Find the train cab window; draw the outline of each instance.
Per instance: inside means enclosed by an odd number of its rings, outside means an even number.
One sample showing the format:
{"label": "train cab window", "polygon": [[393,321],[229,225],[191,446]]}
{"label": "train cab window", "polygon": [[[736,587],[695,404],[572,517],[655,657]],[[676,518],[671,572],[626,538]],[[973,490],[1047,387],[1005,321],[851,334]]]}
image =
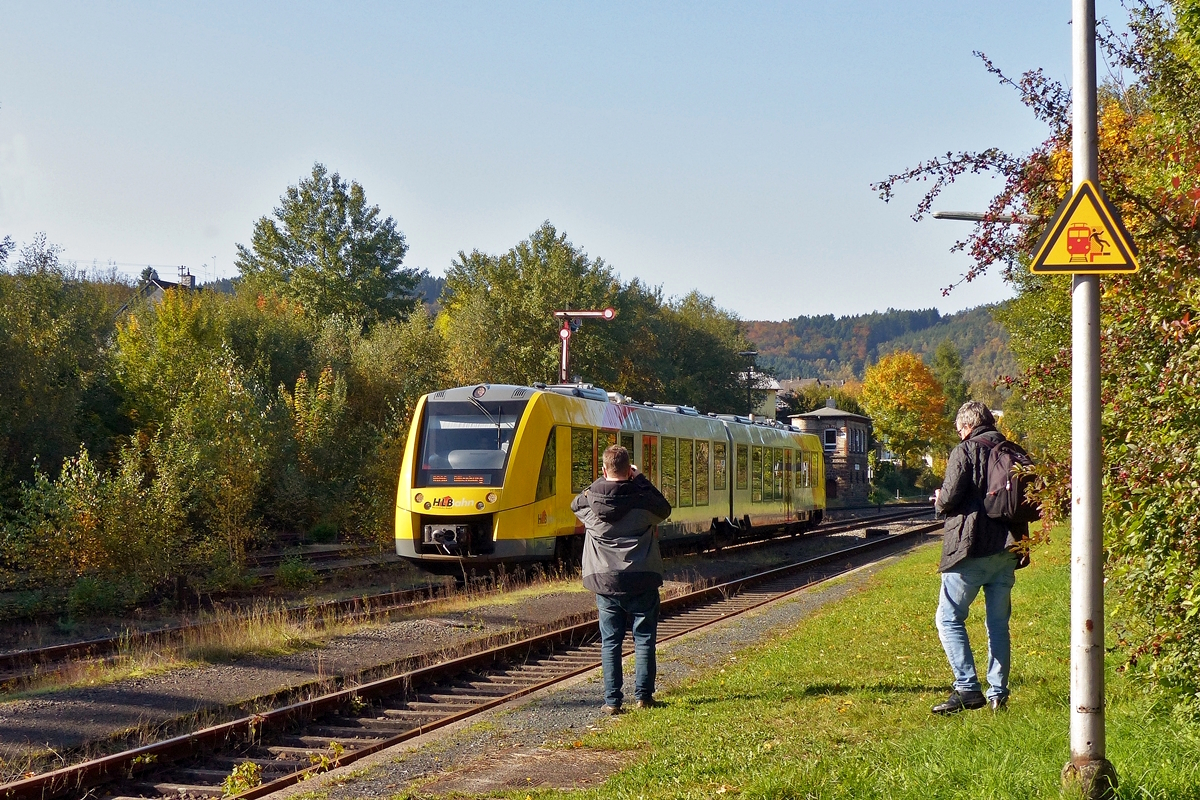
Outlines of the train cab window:
{"label": "train cab window", "polygon": [[[635,458],[635,439],[633,433],[620,433],[620,445],[628,451],[631,461]],[[633,463],[637,463],[635,460]]]}
{"label": "train cab window", "polygon": [[544,452],[540,468],[535,498],[537,501],[556,495],[556,475],[557,469],[556,452],[557,428],[551,428],[547,443]]}
{"label": "train cab window", "polygon": [[577,494],[587,488],[595,479],[595,455],[593,429],[571,428],[571,492]]}
{"label": "train cab window", "polygon": [[750,488],[748,478],[749,473],[748,460],[748,446],[740,444],[736,446],[736,488],[743,490]]}
{"label": "train cab window", "polygon": [[726,490],[727,471],[727,444],[723,442],[714,442],[712,446],[713,454],[713,476],[712,481],[713,489],[717,491],[722,491]]}
{"label": "train cab window", "polygon": [[664,436],[661,440],[661,469],[662,481],[659,489],[673,507],[678,504],[677,489],[677,439]]}
{"label": "train cab window", "polygon": [[710,442],[700,440],[696,442],[695,475],[695,506],[705,506],[709,504],[710,456]]}
{"label": "train cab window", "polygon": [[693,505],[694,497],[694,441],[689,439],[680,439],[678,443],[678,457],[679,469],[678,484],[679,506],[684,507],[689,507]]}
{"label": "train cab window", "polygon": [[755,445],[751,450],[751,502],[761,502],[763,499],[763,485],[762,481],[763,463],[763,448]]}
{"label": "train cab window", "polygon": [[419,466],[416,482],[417,487],[442,486],[499,486],[503,484],[508,457],[517,427],[528,401],[484,401],[475,402],[431,401],[426,404],[421,432]]}
{"label": "train cab window", "polygon": [[658,437],[650,435],[642,435],[642,451],[641,455],[642,461],[638,468],[656,487],[660,487],[658,468]]}
{"label": "train cab window", "polygon": [[598,430],[596,434],[596,438],[597,478],[602,472],[602,458],[604,452],[608,447],[617,444],[617,433],[613,431]]}

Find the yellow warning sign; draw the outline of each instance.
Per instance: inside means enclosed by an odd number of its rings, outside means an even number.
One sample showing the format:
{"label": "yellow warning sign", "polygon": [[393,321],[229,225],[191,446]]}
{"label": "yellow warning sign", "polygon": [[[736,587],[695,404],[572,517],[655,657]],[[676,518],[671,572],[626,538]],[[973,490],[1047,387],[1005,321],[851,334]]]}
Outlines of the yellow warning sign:
{"label": "yellow warning sign", "polygon": [[1073,273],[1077,274],[1131,272],[1137,272],[1136,249],[1116,210],[1094,183],[1085,180],[1072,196],[1063,201],[1039,243],[1031,267],[1033,273]]}

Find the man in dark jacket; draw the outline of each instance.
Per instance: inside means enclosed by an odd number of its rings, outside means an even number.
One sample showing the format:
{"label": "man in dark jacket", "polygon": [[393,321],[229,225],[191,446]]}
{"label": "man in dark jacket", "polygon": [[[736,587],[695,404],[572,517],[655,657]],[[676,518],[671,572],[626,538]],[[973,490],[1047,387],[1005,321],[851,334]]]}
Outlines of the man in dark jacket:
{"label": "man in dark jacket", "polygon": [[602,663],[605,687],[605,714],[619,714],[623,698],[621,652],[628,617],[632,617],[632,633],[635,650],[635,696],[638,708],[652,706],[656,669],[655,654],[659,601],[658,587],[663,584],[663,564],[655,526],[671,514],[670,502],[632,465],[626,448],[614,445],[603,451],[603,475],[573,500],[572,509],[586,528],[582,565],[584,587],[596,594],[602,645]]}
{"label": "man in dark jacket", "polygon": [[[1008,524],[988,517],[982,502],[987,486],[987,465],[990,448],[1006,440],[995,428],[995,420],[989,409],[980,401],[968,401],[958,410],[955,425],[962,442],[949,454],[944,483],[937,495],[935,511],[946,516],[940,569],[942,576],[936,626],[954,676],[953,690],[948,700],[932,708],[935,714],[948,714],[989,705],[995,711],[1005,707],[1008,700],[1008,677],[1011,659],[1009,620],[1011,613],[1011,591],[1015,581],[1015,570],[1029,561],[1023,540],[1028,536],[1028,524]],[[981,687],[965,625],[970,606],[982,587],[985,600],[985,616],[989,647],[986,697]]]}

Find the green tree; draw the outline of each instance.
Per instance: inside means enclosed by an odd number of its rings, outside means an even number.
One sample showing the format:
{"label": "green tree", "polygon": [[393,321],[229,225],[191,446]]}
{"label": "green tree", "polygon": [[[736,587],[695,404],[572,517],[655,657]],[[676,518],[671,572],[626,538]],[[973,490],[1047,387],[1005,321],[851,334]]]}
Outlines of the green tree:
{"label": "green tree", "polygon": [[[436,323],[448,342],[451,371],[458,383],[489,382],[527,384],[537,381],[557,382],[559,342],[557,332],[560,322],[553,317],[554,310],[603,308],[616,303],[621,286],[616,276],[602,259],[592,259],[547,221],[528,238],[499,257],[477,251],[459,253],[448,271],[443,296],[444,308]],[[616,357],[609,346],[615,333],[610,329],[615,323],[585,323],[584,333],[571,341],[572,369],[594,383],[605,383],[615,376]]]}
{"label": "green tree", "polygon": [[945,339],[938,346],[933,356],[932,371],[941,386],[946,399],[946,414],[953,416],[969,396],[968,387],[963,376],[963,362],[959,351],[949,339]]}
{"label": "green tree", "polygon": [[[95,452],[108,453],[113,437],[125,427],[115,412],[104,349],[113,330],[113,309],[106,303],[104,293],[59,259],[60,249],[39,235],[21,251],[11,272],[0,272],[0,497],[18,481],[32,479],[35,461],[54,474],[67,456],[74,455],[83,441]],[[0,251],[5,260],[13,245],[7,236]]]}
{"label": "green tree", "polygon": [[337,173],[329,174],[324,165],[316,163],[310,177],[287,189],[272,218],[264,216],[255,224],[250,247],[239,244],[236,264],[241,274],[241,290],[253,294],[276,295],[299,303],[306,312],[318,318],[337,313],[360,321],[368,326],[382,320],[404,318],[416,303],[412,293],[419,279],[417,271],[401,266],[408,247],[393,218],[382,218],[379,206],[367,204],[363,187],[352,180],[348,185]]}

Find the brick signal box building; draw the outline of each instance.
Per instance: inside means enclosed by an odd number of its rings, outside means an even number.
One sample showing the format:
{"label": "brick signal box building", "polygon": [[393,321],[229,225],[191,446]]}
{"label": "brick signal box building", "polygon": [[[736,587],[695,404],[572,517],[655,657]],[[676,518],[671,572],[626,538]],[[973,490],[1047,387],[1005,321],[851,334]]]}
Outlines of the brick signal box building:
{"label": "brick signal box building", "polygon": [[838,409],[834,399],[829,398],[825,407],[808,413],[790,416],[791,423],[805,432],[818,435],[823,443],[825,463],[827,500],[830,506],[867,504],[870,488],[868,450],[872,423],[869,417]]}

